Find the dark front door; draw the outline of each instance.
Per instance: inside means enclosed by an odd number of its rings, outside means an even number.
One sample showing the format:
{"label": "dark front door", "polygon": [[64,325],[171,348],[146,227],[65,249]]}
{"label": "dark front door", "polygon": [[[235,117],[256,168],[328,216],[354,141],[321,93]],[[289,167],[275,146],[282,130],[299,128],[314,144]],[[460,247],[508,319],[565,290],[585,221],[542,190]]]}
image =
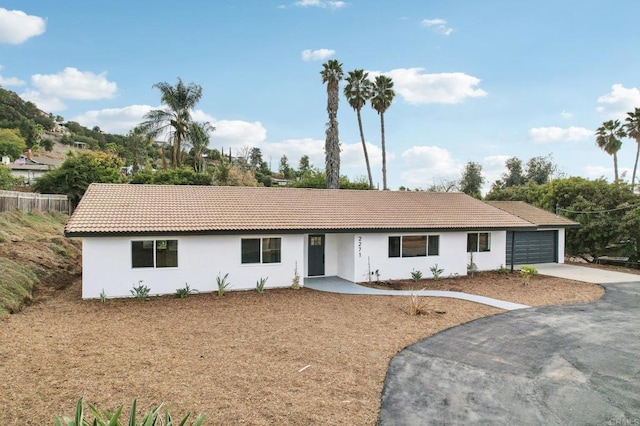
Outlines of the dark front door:
{"label": "dark front door", "polygon": [[309,235],[308,244],[308,276],[319,276],[325,274],[325,253],[324,249],[325,235]]}

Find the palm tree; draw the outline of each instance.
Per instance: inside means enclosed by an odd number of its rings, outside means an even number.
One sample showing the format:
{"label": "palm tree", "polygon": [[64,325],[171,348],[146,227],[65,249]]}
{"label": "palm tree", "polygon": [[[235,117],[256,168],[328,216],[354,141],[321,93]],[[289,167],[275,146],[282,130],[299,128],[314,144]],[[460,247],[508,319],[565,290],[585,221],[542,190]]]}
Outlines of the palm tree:
{"label": "palm tree", "polygon": [[638,161],[640,153],[640,108],[636,107],[634,112],[627,113],[626,122],[623,126],[627,136],[634,139],[637,145],[636,153],[633,171],[631,184],[633,190],[635,187],[635,180],[637,175],[637,171]]}
{"label": "palm tree", "polygon": [[194,162],[193,166],[196,173],[202,173],[204,169],[203,155],[209,144],[211,132],[215,131],[215,127],[208,122],[190,122],[188,132],[188,142],[191,146],[193,150]]}
{"label": "palm tree", "polygon": [[161,100],[165,107],[164,109],[150,111],[143,117],[147,120],[140,124],[147,133],[154,138],[161,134],[167,133],[172,146],[172,154],[171,161],[172,167],[179,167],[182,161],[182,142],[188,139],[189,125],[191,121],[191,111],[199,101],[202,95],[202,87],[194,83],[184,84],[179,77],[178,82],[175,87],[165,82],[156,83],[153,87],[159,89],[161,93]]}
{"label": "palm tree", "polygon": [[610,120],[603,123],[604,124],[595,131],[597,146],[613,157],[614,167],[614,176],[615,182],[619,181],[618,169],[617,152],[621,149],[622,143],[620,139],[626,136],[623,128],[622,128],[619,120]]}
{"label": "palm tree", "polygon": [[330,60],[324,64],[321,73],[323,84],[327,82],[327,94],[328,98],[327,105],[327,109],[329,120],[327,124],[325,146],[325,161],[327,181],[327,188],[332,189],[339,189],[340,165],[340,147],[337,116],[339,97],[339,81],[343,78],[342,64],[335,60]]}
{"label": "palm tree", "polygon": [[368,74],[362,69],[357,69],[348,73],[348,77],[346,78],[347,84],[344,90],[344,94],[351,107],[356,110],[360,135],[366,164],[370,188],[373,189],[373,183],[371,169],[365,140],[363,130],[361,115],[361,110],[371,97],[372,83],[368,78]]}
{"label": "palm tree", "polygon": [[375,81],[372,88],[371,105],[377,112],[380,116],[381,124],[381,137],[382,159],[383,189],[387,191],[386,156],[385,137],[384,114],[391,104],[395,95],[393,88],[393,83],[392,78],[382,75],[376,77]]}

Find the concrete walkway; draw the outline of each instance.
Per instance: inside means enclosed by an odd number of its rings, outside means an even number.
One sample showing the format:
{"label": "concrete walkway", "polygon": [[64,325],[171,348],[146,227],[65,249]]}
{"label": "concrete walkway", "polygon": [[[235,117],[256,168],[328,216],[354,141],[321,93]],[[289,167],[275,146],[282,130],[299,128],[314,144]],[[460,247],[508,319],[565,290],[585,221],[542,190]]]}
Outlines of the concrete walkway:
{"label": "concrete walkway", "polygon": [[552,263],[535,265],[539,274],[574,280],[591,283],[600,284],[640,281],[640,275],[619,272],[602,269],[572,265]]}
{"label": "concrete walkway", "polygon": [[[608,424],[638,424],[640,418],[640,276],[615,273],[567,265],[536,265],[541,273],[585,281],[604,280],[618,284],[604,284],[606,291],[601,300],[591,303],[523,309],[476,320],[441,332],[404,349],[391,360],[383,389],[379,425],[480,424],[575,425]],[[619,282],[630,278],[636,282]]]}
{"label": "concrete walkway", "polygon": [[499,308],[506,310],[512,310],[528,308],[529,306],[466,293],[451,291],[444,291],[422,290],[413,291],[389,290],[376,289],[359,285],[338,277],[319,277],[317,278],[305,278],[304,283],[305,287],[319,291],[356,295],[400,296],[411,296],[416,294],[420,296],[431,297],[444,297],[465,300]]}

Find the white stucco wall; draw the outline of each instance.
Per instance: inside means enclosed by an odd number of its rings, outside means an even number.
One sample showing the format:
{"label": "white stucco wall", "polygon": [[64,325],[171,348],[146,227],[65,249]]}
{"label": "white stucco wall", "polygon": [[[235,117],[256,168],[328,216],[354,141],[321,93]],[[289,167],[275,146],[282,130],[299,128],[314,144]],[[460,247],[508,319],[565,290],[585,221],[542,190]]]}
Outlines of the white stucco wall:
{"label": "white stucco wall", "polygon": [[557,252],[558,256],[557,261],[559,263],[564,263],[565,253],[565,230],[566,229],[562,228],[561,229],[557,229],[558,237],[558,247]]}
{"label": "white stucco wall", "polygon": [[355,235],[351,234],[339,234],[337,237],[338,248],[337,255],[338,255],[337,276],[350,281],[355,281],[355,266],[356,246]]}
{"label": "white stucco wall", "polygon": [[[476,265],[479,271],[493,270],[497,269],[501,266],[505,266],[506,258],[506,231],[492,231],[490,238],[490,251],[486,252],[473,252],[473,261]],[[464,233],[464,249],[466,252],[467,233]],[[471,256],[467,252],[467,264],[469,264]]]}
{"label": "white stucco wall", "polygon": [[[290,285],[294,274],[294,269],[297,261],[299,275],[304,276],[305,265],[303,256],[306,240],[303,235],[235,235],[231,236],[193,236],[97,237],[83,239],[83,298],[98,298],[103,289],[108,297],[131,297],[130,289],[141,280],[150,288],[150,294],[172,294],[187,283],[201,292],[217,291],[216,276],[229,273],[230,290],[254,289],[258,278],[269,277],[265,287],[286,287]],[[131,240],[174,239],[178,240],[178,268],[131,268]],[[281,263],[273,264],[241,264],[241,238],[281,237]]]}

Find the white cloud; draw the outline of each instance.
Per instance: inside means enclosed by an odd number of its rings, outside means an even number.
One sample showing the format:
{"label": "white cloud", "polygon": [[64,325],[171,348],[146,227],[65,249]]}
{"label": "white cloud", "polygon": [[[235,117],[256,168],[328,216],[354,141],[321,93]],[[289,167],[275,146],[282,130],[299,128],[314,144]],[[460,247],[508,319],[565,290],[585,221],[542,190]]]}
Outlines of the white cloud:
{"label": "white cloud", "polygon": [[394,89],[407,103],[416,105],[436,103],[443,104],[457,104],[462,102],[467,98],[483,97],[487,95],[485,91],[477,87],[481,79],[459,72],[453,73],[441,73],[433,74],[423,73],[423,68],[401,68],[382,73],[374,71],[369,71],[372,78],[377,75],[384,74],[392,78],[394,82]]}
{"label": "white cloud", "polygon": [[143,121],[143,116],[150,111],[157,108],[147,105],[133,105],[120,108],[114,108],[88,111],[68,120],[75,121],[86,127],[91,128],[97,125],[102,130],[108,133],[119,134],[126,134]]}
{"label": "white cloud", "polygon": [[218,145],[222,144],[226,146],[228,145],[239,146],[245,145],[256,146],[263,142],[266,138],[267,131],[260,122],[249,122],[238,120],[223,120],[215,121],[210,122],[216,129],[212,134],[212,143]]}
{"label": "white cloud", "polygon": [[593,133],[592,131],[582,127],[576,127],[572,126],[567,128],[553,127],[545,127],[533,128],[529,130],[529,135],[535,143],[546,143],[562,141],[575,141],[584,140],[593,137]]}
{"label": "white cloud", "polygon": [[[341,162],[341,167],[348,168],[352,168],[360,170],[366,175],[366,164],[361,142],[349,144],[342,143]],[[380,147],[369,142],[366,142],[370,166],[372,167],[382,163],[382,151]],[[387,152],[388,161],[392,159],[392,153]]]}
{"label": "white cloud", "polygon": [[613,84],[610,92],[599,97],[597,103],[601,105],[597,107],[597,111],[601,112],[608,117],[621,118],[625,117],[627,112],[633,111],[635,107],[640,107],[640,90],[637,88],[626,88],[621,84]]}
{"label": "white cloud", "polygon": [[570,112],[564,111],[564,109],[561,113],[562,118],[567,119],[569,119],[573,118],[574,114]]}
{"label": "white cloud", "polygon": [[316,0],[302,0],[294,2],[294,6],[303,7],[309,7],[328,8],[333,10],[340,9],[346,6],[347,3],[343,1],[338,1]]}
{"label": "white cloud", "polygon": [[438,33],[443,35],[448,36],[454,31],[453,28],[447,26],[447,21],[439,18],[433,19],[425,19],[421,21],[422,26],[431,28]]}
{"label": "white cloud", "polygon": [[447,179],[458,179],[462,169],[462,164],[458,161],[451,157],[450,152],[446,149],[435,146],[414,146],[409,149],[402,152],[401,156],[404,161],[403,170],[401,177],[402,181],[406,182],[409,186],[429,186],[434,180],[442,178]]}
{"label": "white cloud", "polygon": [[53,96],[64,99],[89,100],[111,98],[115,96],[117,89],[117,84],[114,82],[109,82],[106,77],[107,73],[94,74],[88,71],[82,72],[75,68],[71,67],[67,67],[62,72],[47,75],[37,74],[31,77],[33,86],[39,91],[48,96]]}
{"label": "white cloud", "polygon": [[36,16],[28,15],[22,11],[16,10],[8,10],[0,7],[0,43],[16,44],[20,44],[32,37],[37,36],[45,32],[46,26],[46,22],[43,18]]}
{"label": "white cloud", "polygon": [[[595,166],[587,166],[583,167],[583,169],[585,176],[591,179],[595,179],[603,177],[610,181],[614,181],[614,171],[613,167]],[[624,181],[629,180],[632,174],[632,168],[624,167],[619,167],[619,178]]]}
{"label": "white cloud", "polygon": [[308,49],[302,51],[302,59],[305,61],[312,61],[323,60],[332,56],[337,52],[335,50],[322,48],[323,49],[318,49],[314,50]]}
{"label": "white cloud", "polygon": [[15,77],[10,77],[6,78],[2,76],[0,76],[0,85],[5,86],[22,86],[26,83],[24,81],[19,79]]}
{"label": "white cloud", "polygon": [[23,100],[29,101],[37,105],[39,109],[48,112],[64,111],[67,107],[59,98],[51,96],[46,96],[41,94],[40,92],[29,89],[19,95]]}

